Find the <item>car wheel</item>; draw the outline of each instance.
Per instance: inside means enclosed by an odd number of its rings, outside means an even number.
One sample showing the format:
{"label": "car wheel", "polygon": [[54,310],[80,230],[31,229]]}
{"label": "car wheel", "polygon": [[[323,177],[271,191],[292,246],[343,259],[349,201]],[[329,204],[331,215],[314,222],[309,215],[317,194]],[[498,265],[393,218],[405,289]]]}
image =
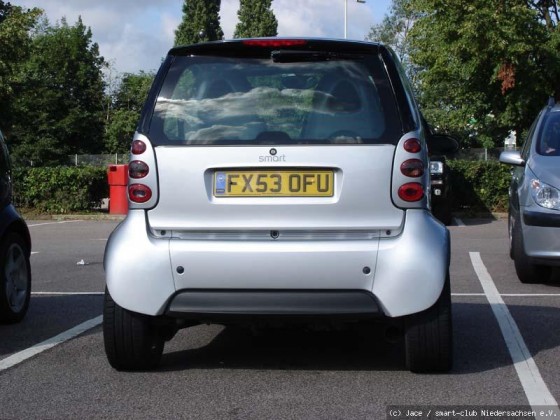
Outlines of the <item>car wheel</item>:
{"label": "car wheel", "polygon": [[407,368],[416,373],[433,372],[445,372],[451,369],[453,356],[452,330],[451,297],[449,275],[448,275],[442,292],[436,303],[425,311],[406,317],[405,342],[406,364]]}
{"label": "car wheel", "polygon": [[22,320],[26,313],[29,305],[31,290],[31,270],[29,256],[29,251],[22,237],[18,233],[8,233],[0,245],[0,259],[1,263],[0,272],[0,322],[7,323],[14,323]]}
{"label": "car wheel", "polygon": [[515,220],[512,227],[512,251],[516,272],[519,279],[522,283],[528,284],[542,282],[548,280],[551,274],[551,267],[534,264],[529,256],[526,255],[524,247],[523,237],[519,220]]}
{"label": "car wheel", "polygon": [[120,307],[112,298],[106,289],[105,294],[103,318],[103,332],[105,351],[110,364],[114,369],[127,371],[132,370],[149,370],[154,368],[158,365],[162,355],[164,346],[164,338],[153,324],[153,317],[133,312]]}

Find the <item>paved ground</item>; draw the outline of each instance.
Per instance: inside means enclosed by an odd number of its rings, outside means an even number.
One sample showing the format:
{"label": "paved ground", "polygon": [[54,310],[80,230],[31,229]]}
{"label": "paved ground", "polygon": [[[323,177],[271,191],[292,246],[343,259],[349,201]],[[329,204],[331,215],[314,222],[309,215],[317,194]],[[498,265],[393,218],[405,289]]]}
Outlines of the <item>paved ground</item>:
{"label": "paved ground", "polygon": [[[155,372],[119,373],[110,368],[106,360],[99,326],[104,285],[102,262],[105,242],[117,221],[29,221],[34,245],[32,260],[34,294],[28,315],[20,325],[0,326],[0,418],[192,418],[277,419],[386,418],[388,407],[405,405],[422,411],[425,419],[428,410],[438,407],[467,406],[476,411],[501,407],[550,405],[557,411],[556,400],[560,398],[560,281],[558,273],[547,284],[523,285],[517,280],[512,262],[507,255],[506,220],[464,220],[465,226],[451,226],[452,256],[451,269],[456,360],[452,373],[440,375],[417,375],[404,370],[402,339],[393,344],[385,341],[383,328],[330,331],[276,330],[256,335],[242,329],[204,326],[183,330],[166,346],[161,368]],[[72,329],[88,321],[86,332],[66,340],[79,332]],[[398,407],[392,413],[405,418],[406,408]],[[23,360],[28,355],[45,347],[49,349]],[[469,417],[456,415],[439,418]]]}

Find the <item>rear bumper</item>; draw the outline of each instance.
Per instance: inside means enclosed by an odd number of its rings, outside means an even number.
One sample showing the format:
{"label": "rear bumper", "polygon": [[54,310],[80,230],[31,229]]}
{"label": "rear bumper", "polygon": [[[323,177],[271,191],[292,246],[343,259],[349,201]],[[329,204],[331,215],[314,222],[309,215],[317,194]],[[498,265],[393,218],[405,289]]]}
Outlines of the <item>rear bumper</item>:
{"label": "rear bumper", "polygon": [[195,290],[181,290],[172,298],[165,312],[169,316],[182,318],[209,319],[218,319],[232,315],[263,316],[316,317],[327,316],[362,316],[367,317],[380,316],[382,313],[373,295],[365,291],[341,290]]}
{"label": "rear bumper", "polygon": [[104,261],[107,286],[115,302],[129,310],[150,315],[169,315],[194,318],[208,314],[237,315],[252,314],[357,316],[363,314],[397,317],[422,311],[433,305],[442,291],[449,265],[449,235],[447,229],[424,210],[408,210],[401,233],[396,237],[355,240],[292,240],[288,241],[230,240],[204,240],[157,238],[150,234],[144,211],[131,210],[126,218],[111,235],[107,244]]}

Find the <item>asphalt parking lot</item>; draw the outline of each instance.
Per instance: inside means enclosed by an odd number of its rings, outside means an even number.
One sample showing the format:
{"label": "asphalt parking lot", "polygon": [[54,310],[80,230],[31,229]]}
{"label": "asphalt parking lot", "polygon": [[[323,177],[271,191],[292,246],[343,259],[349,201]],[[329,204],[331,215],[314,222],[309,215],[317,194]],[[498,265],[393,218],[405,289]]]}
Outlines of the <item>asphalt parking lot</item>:
{"label": "asphalt parking lot", "polygon": [[335,418],[368,419],[414,417],[407,410],[422,411],[422,417],[435,408],[477,411],[521,408],[529,410],[547,406],[542,417],[552,418],[559,416],[557,402],[560,396],[560,277],[557,273],[543,284],[523,285],[517,280],[513,264],[508,255],[506,220],[471,219],[450,228],[452,239],[451,282],[452,286],[455,358],[454,368],[449,374],[429,375],[412,374],[405,369],[402,340],[386,341],[383,327],[360,327],[340,331],[272,330],[255,334],[245,329],[203,325],[181,331],[166,346],[161,366],[154,372],[124,373],[114,371],[106,361],[100,325],[104,284],[102,261],[105,242],[118,221],[28,221],[33,239],[33,295],[27,318],[20,324],[0,327],[0,418],[137,418],[330,419]]}

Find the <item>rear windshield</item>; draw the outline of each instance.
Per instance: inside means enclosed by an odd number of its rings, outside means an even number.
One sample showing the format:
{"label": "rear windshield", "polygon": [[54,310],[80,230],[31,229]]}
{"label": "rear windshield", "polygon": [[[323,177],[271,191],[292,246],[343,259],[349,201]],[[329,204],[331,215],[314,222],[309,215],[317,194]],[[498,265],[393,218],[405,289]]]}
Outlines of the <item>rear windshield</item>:
{"label": "rear windshield", "polygon": [[560,156],[560,112],[551,112],[547,115],[546,115],[541,126],[536,147],[537,153],[544,156]]}
{"label": "rear windshield", "polygon": [[388,77],[379,58],[375,56],[320,60],[302,54],[301,58],[282,60],[199,56],[175,57],[163,82],[153,111],[148,135],[155,145],[240,145],[263,144],[362,144],[397,143],[402,133],[402,126]]}

